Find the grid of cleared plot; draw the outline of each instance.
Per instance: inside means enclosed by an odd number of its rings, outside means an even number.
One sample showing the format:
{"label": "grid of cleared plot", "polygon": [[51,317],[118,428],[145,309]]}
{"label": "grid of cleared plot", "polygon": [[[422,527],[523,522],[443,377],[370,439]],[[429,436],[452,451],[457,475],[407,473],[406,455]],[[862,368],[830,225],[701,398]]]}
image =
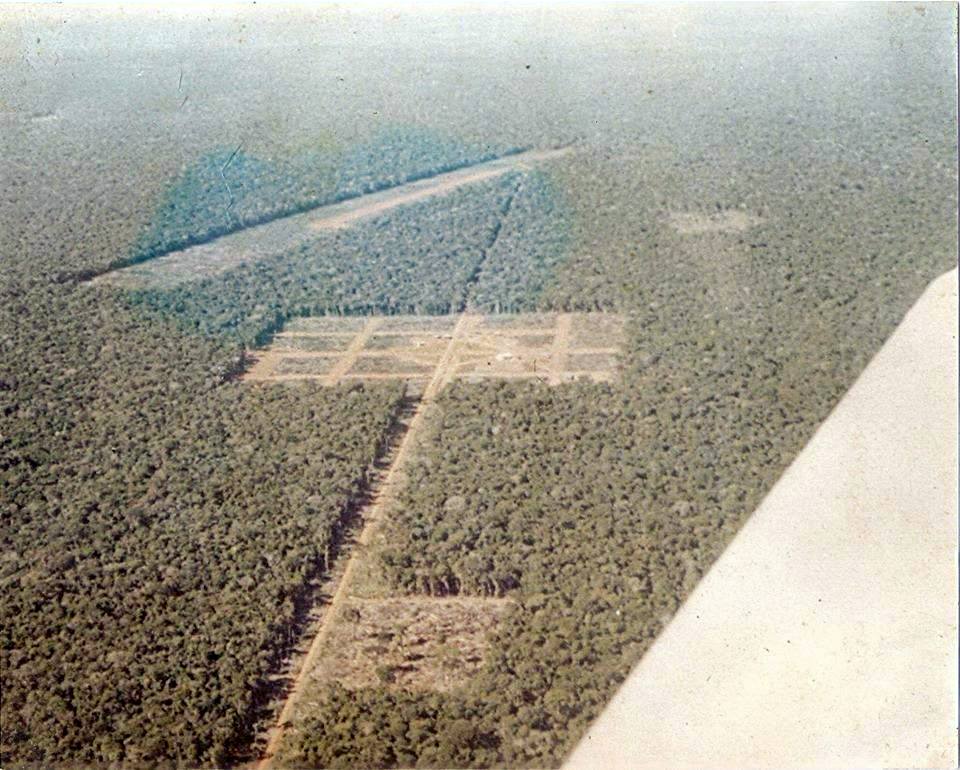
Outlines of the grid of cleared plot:
{"label": "grid of cleared plot", "polygon": [[612,381],[618,370],[618,356],[623,340],[623,318],[608,313],[529,313],[508,315],[340,317],[294,318],[268,348],[254,353],[255,363],[245,378],[263,381],[314,379],[328,385],[361,380],[402,379],[423,383],[433,377],[448,346],[452,353],[442,377],[446,380],[535,379],[553,385],[583,377],[596,381]]}

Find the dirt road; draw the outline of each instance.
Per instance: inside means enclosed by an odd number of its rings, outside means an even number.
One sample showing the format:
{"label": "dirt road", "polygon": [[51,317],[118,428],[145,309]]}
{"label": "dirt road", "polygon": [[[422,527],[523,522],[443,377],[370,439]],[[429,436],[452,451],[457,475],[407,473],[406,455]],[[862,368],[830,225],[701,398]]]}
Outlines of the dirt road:
{"label": "dirt road", "polygon": [[130,288],[149,288],[175,285],[221,273],[240,265],[289,251],[316,236],[317,230],[332,230],[349,226],[357,221],[430,197],[446,194],[460,187],[481,182],[513,171],[531,168],[534,164],[561,157],[573,151],[571,147],[528,151],[433,176],[341,202],[280,218],[217,238],[210,241],[95,277],[90,283],[115,285]]}
{"label": "dirt road", "polygon": [[375,486],[370,502],[360,513],[363,524],[357,539],[359,547],[352,551],[332,598],[326,608],[308,652],[294,678],[293,682],[275,725],[271,731],[263,756],[257,765],[258,770],[266,770],[270,768],[292,719],[307,678],[319,659],[339,610],[349,595],[353,575],[382,517],[404,482],[403,471],[429,407],[452,373],[456,343],[470,326],[473,316],[464,313],[459,318],[439,364],[424,391],[408,423],[387,470]]}

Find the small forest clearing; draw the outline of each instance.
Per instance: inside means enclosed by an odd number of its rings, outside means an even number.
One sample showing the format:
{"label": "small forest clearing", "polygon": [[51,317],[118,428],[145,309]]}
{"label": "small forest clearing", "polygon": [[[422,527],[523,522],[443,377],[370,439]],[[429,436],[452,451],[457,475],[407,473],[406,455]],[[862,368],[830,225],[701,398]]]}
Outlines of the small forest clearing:
{"label": "small forest clearing", "polygon": [[536,379],[552,386],[583,377],[595,381],[611,381],[618,373],[618,354],[623,343],[623,317],[606,313],[511,314],[507,315],[390,316],[365,319],[324,317],[293,319],[268,348],[253,352],[254,364],[245,375],[246,380],[269,382],[300,380],[316,380],[327,386],[366,380],[403,379],[423,387],[441,375],[441,385],[456,378],[472,382],[488,379]]}
{"label": "small forest clearing", "polygon": [[681,235],[698,235],[708,233],[737,233],[744,232],[762,223],[762,218],[739,209],[721,209],[708,213],[686,212],[671,212],[665,219],[666,224]]}

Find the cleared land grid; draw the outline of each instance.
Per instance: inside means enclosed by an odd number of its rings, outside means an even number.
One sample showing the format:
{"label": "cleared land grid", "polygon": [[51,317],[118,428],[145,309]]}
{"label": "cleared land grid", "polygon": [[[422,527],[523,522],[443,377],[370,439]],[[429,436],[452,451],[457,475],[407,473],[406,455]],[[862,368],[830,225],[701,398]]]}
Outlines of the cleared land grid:
{"label": "cleared land grid", "polygon": [[277,767],[557,767],[932,278],[956,266],[955,15],[951,6],[771,10],[599,9],[590,25],[577,13],[380,14],[367,29],[353,12],[257,14],[256,34],[239,34],[237,13],[151,20],[148,32],[127,14],[91,17],[51,4],[49,15],[27,12],[14,25],[16,105],[5,113],[2,200],[10,257],[0,260],[0,434],[0,586],[0,765],[7,767],[244,767],[270,756]]}
{"label": "cleared land grid", "polygon": [[532,313],[489,315],[463,313],[443,316],[303,317],[290,320],[268,348],[252,352],[253,364],[244,376],[247,381],[266,383],[306,380],[329,386],[358,381],[407,380],[411,417],[400,422],[396,444],[382,457],[380,473],[372,480],[370,495],[353,522],[354,536],[314,609],[297,654],[289,660],[281,677],[287,682],[273,708],[279,717],[262,740],[260,769],[297,760],[295,744],[288,741],[289,730],[296,727],[334,685],[351,690],[377,686],[412,692],[452,692],[468,683],[480,669],[489,638],[513,600],[503,597],[395,595],[371,554],[383,540],[378,528],[406,480],[405,467],[414,453],[421,427],[428,425],[435,395],[454,379],[475,383],[491,379],[532,379],[549,386],[584,378],[598,383],[614,379],[623,338],[623,317],[606,313]]}
{"label": "cleared land grid", "polygon": [[244,377],[250,381],[313,380],[330,387],[345,382],[403,379],[423,385],[436,375],[445,352],[449,349],[449,359],[441,375],[443,383],[456,379],[473,382],[489,379],[534,379],[550,386],[579,379],[608,383],[616,377],[623,338],[623,318],[613,313],[529,313],[494,315],[465,314],[440,316],[343,317],[298,318],[290,321],[269,347],[252,352],[253,364]]}

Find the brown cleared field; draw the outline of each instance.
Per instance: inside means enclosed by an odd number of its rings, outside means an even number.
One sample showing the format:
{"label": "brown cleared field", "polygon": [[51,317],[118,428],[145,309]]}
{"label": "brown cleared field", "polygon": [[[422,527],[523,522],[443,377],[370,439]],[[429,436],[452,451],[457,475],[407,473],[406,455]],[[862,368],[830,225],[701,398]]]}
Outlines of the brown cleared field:
{"label": "brown cleared field", "polygon": [[445,334],[449,336],[456,325],[458,317],[454,315],[446,316],[409,316],[397,315],[383,318],[379,327],[380,331],[394,333],[419,333],[424,332]]}
{"label": "brown cleared field", "polygon": [[394,333],[390,334],[375,334],[368,340],[364,349],[372,351],[399,350],[416,351],[424,353],[435,352],[438,357],[445,345],[445,339],[449,335],[433,334],[434,335],[411,333]]}
{"label": "brown cleared field", "polygon": [[275,370],[277,374],[284,375],[294,375],[298,374],[311,375],[323,375],[330,371],[332,364],[332,358],[314,356],[306,357],[296,356],[288,356],[281,359],[277,364]]}
{"label": "brown cleared field", "polygon": [[349,339],[346,335],[297,335],[279,335],[272,346],[279,351],[318,352],[337,352],[346,350]]}
{"label": "brown cleared field", "polygon": [[[489,635],[497,626],[502,615],[513,604],[509,600],[477,598],[440,598],[414,596],[371,599],[350,598],[342,608],[328,639],[327,652],[310,675],[309,687],[315,692],[324,686],[336,682],[350,690],[381,685],[402,690],[448,692],[466,684],[481,667]],[[302,707],[309,708],[310,702],[305,700]]]}
{"label": "brown cleared field", "polygon": [[334,317],[330,316],[315,316],[313,317],[298,317],[290,320],[286,323],[283,334],[276,335],[280,337],[294,333],[300,333],[309,335],[326,333],[335,334],[354,334],[363,329],[367,322],[367,318],[343,316]]}
{"label": "brown cleared field", "polygon": [[520,313],[514,314],[490,315],[481,317],[476,324],[480,330],[538,330],[536,331],[554,329],[558,314],[542,313]]}
{"label": "brown cleared field", "polygon": [[[532,313],[528,314],[373,317],[365,321],[358,318],[299,318],[290,323],[269,348],[252,353],[257,362],[244,377],[251,381],[272,381],[297,377],[314,379],[331,386],[346,381],[397,379],[428,379],[435,373],[446,350],[450,354],[443,379],[536,379],[554,385],[580,377],[601,381],[614,381],[619,367],[617,356],[623,344],[623,317],[608,313]],[[306,351],[313,351],[323,362],[304,364]],[[452,332],[461,319],[464,325],[455,341]]]}
{"label": "brown cleared field", "polygon": [[434,367],[414,360],[397,355],[365,355],[357,357],[352,366],[345,374],[354,375],[362,375],[366,374],[403,376],[408,374],[421,375],[429,375]]}

